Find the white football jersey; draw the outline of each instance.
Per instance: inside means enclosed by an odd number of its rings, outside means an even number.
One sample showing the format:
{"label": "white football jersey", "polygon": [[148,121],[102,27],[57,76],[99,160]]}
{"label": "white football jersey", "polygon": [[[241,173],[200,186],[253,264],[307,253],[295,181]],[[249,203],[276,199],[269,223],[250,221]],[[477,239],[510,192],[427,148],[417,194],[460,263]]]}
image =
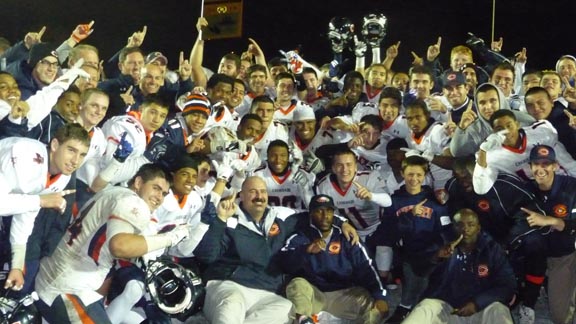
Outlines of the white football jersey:
{"label": "white football jersey", "polygon": [[292,99],[287,107],[278,107],[274,113],[273,120],[279,121],[283,123],[288,125],[292,124],[294,112],[299,109],[307,109],[312,108],[308,106],[308,105],[301,101],[295,100],[297,99]]}
{"label": "white football jersey", "polygon": [[286,125],[277,121],[272,121],[269,126],[263,134],[254,139],[253,143],[256,150],[262,161],[266,159],[264,158],[267,157],[267,149],[270,143],[274,140],[282,140],[289,144],[288,129]]}
{"label": "white football jersey", "polygon": [[565,148],[557,139],[557,133],[554,127],[546,120],[541,120],[530,126],[520,128],[521,144],[520,148],[515,148],[504,146],[494,150],[486,152],[486,156],[487,168],[482,168],[477,165],[475,168],[473,179],[474,190],[479,193],[487,192],[495,182],[499,172],[514,174],[526,180],[533,178],[529,163],[530,152],[535,145],[547,145],[554,148],[557,160],[561,168],[557,172],[565,175],[576,176],[576,161],[574,161]]}
{"label": "white football jersey", "polygon": [[100,192],[87,202],[77,217],[67,230],[53,254],[41,260],[39,272],[36,278],[36,290],[41,299],[50,306],[59,294],[75,294],[87,305],[92,303],[102,298],[96,291],[102,284],[113,265],[115,260],[108,246],[110,238],[121,232],[114,225],[114,219],[130,224],[134,231],[130,234],[140,234],[150,226],[151,214],[149,207],[134,191],[121,187],[113,187]]}
{"label": "white football jersey", "polygon": [[[352,183],[346,188],[340,188],[335,175],[330,174],[319,181],[315,191],[318,194],[324,194],[330,196],[334,199],[334,203],[339,211],[339,215],[346,216],[350,222],[354,225],[357,230],[360,237],[364,240],[367,236],[375,231],[380,222],[382,208],[374,202],[367,200],[363,200],[356,197],[357,187]],[[385,180],[378,171],[358,171],[354,181],[365,187],[372,193],[388,193],[389,191],[386,186]]]}
{"label": "white football jersey", "polygon": [[230,111],[225,105],[217,105],[219,106],[214,105],[212,114],[209,117],[204,127],[206,129],[216,126],[222,126],[232,130],[236,130],[238,124],[238,120],[234,118],[233,114]]}
{"label": "white football jersey", "polygon": [[45,144],[36,140],[17,137],[10,137],[0,141],[0,216],[13,216],[10,232],[10,243],[16,245],[25,245],[34,225],[35,218],[41,208],[39,194],[60,192],[64,190],[70,180],[70,176],[60,174],[51,176],[48,171],[49,156]]}
{"label": "white football jersey", "polygon": [[300,172],[304,173],[308,179],[309,187],[307,192],[303,193],[299,186],[292,180],[293,175],[293,171],[289,170],[285,175],[281,176],[273,175],[267,164],[256,171],[253,174],[262,178],[266,183],[268,194],[268,204],[271,206],[281,206],[296,209],[303,209],[308,205],[308,201],[312,196],[312,186],[316,177],[312,174],[300,169]]}
{"label": "white football jersey", "polygon": [[379,103],[381,93],[383,89],[384,88],[378,89],[374,89],[366,82],[365,82],[363,87],[363,91],[367,96],[369,102],[372,103],[377,106]]}

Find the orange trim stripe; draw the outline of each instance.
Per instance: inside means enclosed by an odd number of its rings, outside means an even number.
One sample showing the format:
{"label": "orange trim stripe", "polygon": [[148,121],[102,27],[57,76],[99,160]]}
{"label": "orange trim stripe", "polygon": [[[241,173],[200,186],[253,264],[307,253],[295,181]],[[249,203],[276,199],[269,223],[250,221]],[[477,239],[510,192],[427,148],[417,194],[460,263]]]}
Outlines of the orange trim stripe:
{"label": "orange trim stripe", "polygon": [[82,324],[96,324],[90,317],[86,312],[86,310],[82,305],[77,296],[69,294],[66,294],[66,296],[71,302],[74,308],[77,313],[80,320]]}
{"label": "orange trim stripe", "polygon": [[514,153],[524,153],[526,149],[527,143],[527,139],[525,135],[524,137],[522,133],[519,134],[522,136],[522,143],[520,147],[519,148],[515,148],[510,146],[504,145],[502,145],[503,148],[510,151]]}
{"label": "orange trim stripe", "polygon": [[527,282],[529,282],[538,285],[542,285],[545,279],[545,277],[543,276],[538,276],[526,274],[525,278]]}
{"label": "orange trim stripe", "polygon": [[46,188],[50,187],[53,184],[60,178],[61,174],[59,174],[52,176],[48,172],[47,177]]}

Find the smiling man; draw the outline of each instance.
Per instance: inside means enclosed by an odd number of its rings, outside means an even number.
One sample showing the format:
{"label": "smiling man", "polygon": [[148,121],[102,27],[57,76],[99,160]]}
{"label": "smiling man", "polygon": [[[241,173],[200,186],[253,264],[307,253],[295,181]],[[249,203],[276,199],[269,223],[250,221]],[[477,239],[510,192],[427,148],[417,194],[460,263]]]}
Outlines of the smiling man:
{"label": "smiling man", "polygon": [[553,126],[548,121],[543,120],[527,127],[521,127],[511,110],[498,110],[491,116],[490,121],[494,131],[480,146],[474,171],[473,179],[474,191],[478,194],[484,194],[491,189],[500,171],[518,175],[525,180],[529,179],[531,174],[528,162],[530,151],[535,145],[547,145],[554,148],[563,173],[576,177],[576,163],[557,139],[557,134]]}
{"label": "smiling man", "polygon": [[[221,201],[217,208],[217,216],[212,223],[194,253],[198,259],[208,267],[205,272],[206,288],[206,297],[203,312],[211,323],[223,323],[238,324],[250,322],[269,323],[283,323],[287,324],[291,322],[289,315],[293,304],[278,294],[282,289],[283,276],[275,256],[284,245],[285,241],[298,229],[309,224],[308,213],[295,214],[293,209],[268,205],[268,190],[265,182],[261,177],[251,176],[244,181],[240,195],[240,206],[234,204],[232,200]],[[348,239],[351,233],[349,224],[344,224],[343,229],[344,234]]]}
{"label": "smiling man", "polygon": [[159,165],[147,164],[138,170],[136,174],[129,182],[129,188],[115,187],[97,194],[80,212],[79,216],[72,223],[53,254],[49,257],[42,259],[36,283],[36,288],[40,299],[38,307],[44,318],[53,323],[74,323],[88,318],[96,323],[111,323],[101,302],[102,296],[96,291],[104,281],[116,259],[125,259],[136,258],[153,251],[173,246],[189,235],[187,226],[180,226],[164,234],[144,235],[144,231],[152,224],[151,215],[162,203],[169,190],[171,178]]}
{"label": "smiling man", "polygon": [[[27,240],[33,229],[36,216],[41,208],[56,209],[63,213],[66,208],[66,201],[64,196],[75,191],[64,190],[68,184],[72,174],[82,163],[88,151],[89,143],[88,133],[77,124],[67,124],[57,131],[48,148],[41,142],[30,139],[14,137],[0,141],[0,155],[3,167],[0,173],[0,199],[3,203],[0,209],[0,216],[13,216],[9,234],[10,242],[0,242],[12,247],[11,269],[5,287],[20,291],[24,282],[23,274]],[[8,239],[8,233],[1,236],[3,241]],[[0,263],[8,262],[9,260],[0,260]]]}

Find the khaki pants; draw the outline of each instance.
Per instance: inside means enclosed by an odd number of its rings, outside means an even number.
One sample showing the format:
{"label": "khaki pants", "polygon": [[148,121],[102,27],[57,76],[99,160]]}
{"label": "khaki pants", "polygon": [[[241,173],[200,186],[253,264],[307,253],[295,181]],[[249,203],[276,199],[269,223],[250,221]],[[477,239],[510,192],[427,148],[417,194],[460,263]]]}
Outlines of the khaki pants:
{"label": "khaki pants", "polygon": [[205,303],[203,311],[208,320],[213,324],[239,324],[243,323],[258,324],[286,324],[290,322],[290,312],[292,308],[292,303],[288,300],[267,290],[249,288],[231,281],[212,280],[207,283]]}
{"label": "khaki pants", "polygon": [[449,304],[441,300],[435,299],[425,299],[417,304],[406,319],[401,323],[406,324],[420,324],[424,323],[431,324],[474,324],[478,323],[485,324],[513,324],[509,308],[498,302],[494,302],[481,311],[468,317],[460,317],[456,315],[452,315],[453,307]]}
{"label": "khaki pants", "polygon": [[575,308],[576,286],[576,252],[566,256],[553,258],[548,258],[547,262],[548,270],[548,285],[549,307],[552,321],[557,324],[561,324],[572,323],[571,320],[574,316]]}
{"label": "khaki pants", "polygon": [[287,298],[293,303],[296,314],[309,316],[324,311],[329,313],[337,317],[350,320],[355,320],[359,323],[379,323],[381,315],[378,311],[372,309],[373,299],[368,291],[361,287],[354,287],[346,289],[329,292],[323,292],[311,284],[305,278],[294,278],[288,285],[286,289]]}

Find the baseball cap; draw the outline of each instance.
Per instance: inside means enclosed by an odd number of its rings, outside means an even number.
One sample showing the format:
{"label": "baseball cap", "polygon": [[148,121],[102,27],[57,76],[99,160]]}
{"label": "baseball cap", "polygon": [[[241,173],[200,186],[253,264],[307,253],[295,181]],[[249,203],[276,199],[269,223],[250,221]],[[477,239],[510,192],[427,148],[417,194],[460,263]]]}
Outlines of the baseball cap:
{"label": "baseball cap", "polygon": [[466,80],[464,75],[460,72],[453,71],[447,73],[442,77],[442,81],[443,87],[450,86],[455,86],[463,84],[466,84]]}
{"label": "baseball cap", "polygon": [[309,206],[309,211],[311,212],[315,210],[316,209],[323,207],[328,207],[332,209],[337,209],[335,205],[334,204],[332,197],[326,195],[320,194],[322,195],[316,195],[312,197]]}
{"label": "baseball cap", "polygon": [[145,59],[145,64],[149,64],[155,61],[159,61],[161,64],[162,65],[167,65],[168,61],[168,59],[160,52],[152,52],[148,54]]}
{"label": "baseball cap", "polygon": [[184,100],[183,106],[182,117],[195,112],[199,112],[205,114],[207,118],[211,112],[211,106],[210,102],[207,97],[199,94],[191,94]]}
{"label": "baseball cap", "polygon": [[530,163],[537,162],[546,162],[555,163],[557,162],[555,152],[553,148],[547,145],[535,145],[537,146],[533,147],[530,153]]}
{"label": "baseball cap", "polygon": [[35,67],[37,63],[46,57],[51,56],[58,59],[58,54],[54,50],[54,46],[49,43],[37,43],[30,49],[28,61],[30,66],[33,68]]}
{"label": "baseball cap", "polygon": [[316,117],[312,108],[306,107],[300,107],[294,111],[293,121],[295,122],[309,120],[314,120],[317,118]]}

